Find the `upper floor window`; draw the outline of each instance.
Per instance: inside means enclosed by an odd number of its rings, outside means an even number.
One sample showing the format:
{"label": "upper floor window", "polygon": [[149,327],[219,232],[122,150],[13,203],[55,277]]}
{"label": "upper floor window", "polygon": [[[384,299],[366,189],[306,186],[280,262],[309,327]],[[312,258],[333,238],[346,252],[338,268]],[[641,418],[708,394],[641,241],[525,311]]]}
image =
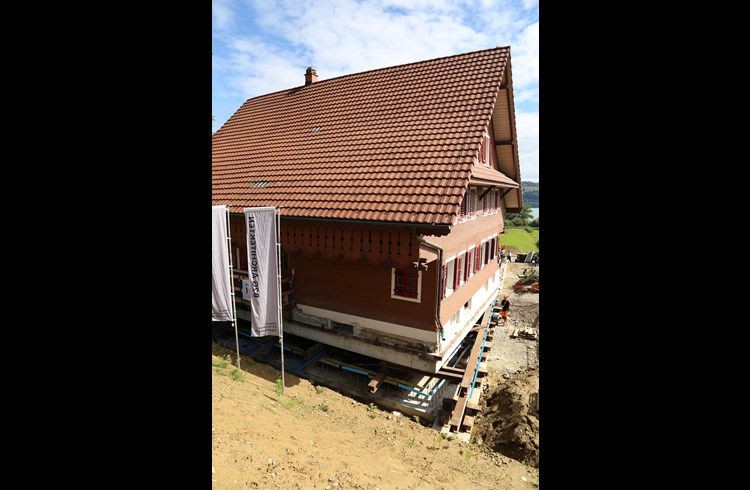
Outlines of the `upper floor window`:
{"label": "upper floor window", "polygon": [[479,162],[489,167],[491,163],[490,138],[488,134],[484,133],[480,146],[478,157]]}

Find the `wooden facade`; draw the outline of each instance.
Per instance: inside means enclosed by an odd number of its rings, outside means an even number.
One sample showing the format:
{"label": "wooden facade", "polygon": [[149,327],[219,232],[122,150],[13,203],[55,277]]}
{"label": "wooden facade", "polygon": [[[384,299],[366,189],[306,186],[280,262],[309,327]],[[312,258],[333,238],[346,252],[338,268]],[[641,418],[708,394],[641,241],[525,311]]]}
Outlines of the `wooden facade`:
{"label": "wooden facade", "polygon": [[[282,279],[285,308],[285,330],[291,329],[297,334],[335,345],[337,340],[346,337],[346,348],[392,362],[425,370],[437,371],[486,308],[499,287],[498,235],[503,229],[503,206],[483,210],[481,198],[472,205],[466,204],[467,215],[457,217],[456,223],[447,234],[427,235],[423,229],[411,226],[281,218]],[[235,283],[238,300],[238,316],[248,318],[249,302],[241,300],[241,278],[246,275],[247,266],[245,225],[243,215],[233,214],[231,218],[232,248],[238,271]],[[396,271],[411,271],[418,278],[417,291],[413,298],[393,293]],[[472,254],[469,268],[464,265],[465,278],[458,288],[445,287],[447,266],[455,267],[455,259]],[[494,187],[469,185],[467,200],[484,195],[489,202]],[[398,354],[391,358],[389,347]]]}

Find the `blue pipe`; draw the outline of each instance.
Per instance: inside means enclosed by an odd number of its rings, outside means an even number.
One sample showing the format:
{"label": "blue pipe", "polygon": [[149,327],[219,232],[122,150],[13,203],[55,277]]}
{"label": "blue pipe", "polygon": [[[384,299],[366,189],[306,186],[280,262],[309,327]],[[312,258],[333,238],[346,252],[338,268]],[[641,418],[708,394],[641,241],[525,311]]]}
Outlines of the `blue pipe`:
{"label": "blue pipe", "polygon": [[[292,352],[292,349],[288,347],[285,346],[284,349],[285,351]],[[280,346],[280,342],[278,342],[277,341],[276,346]],[[275,339],[278,340],[278,337]]]}
{"label": "blue pipe", "polygon": [[369,373],[365,371],[343,365],[339,366],[345,370],[359,374],[365,375],[366,376],[370,376],[370,373]]}
{"label": "blue pipe", "polygon": [[401,388],[414,392],[427,397],[430,397],[431,395],[422,391],[410,387],[401,383],[398,383],[397,387]]}
{"label": "blue pipe", "polygon": [[[472,382],[472,386],[469,395],[469,400],[472,397],[475,386],[475,384],[481,362],[481,358],[484,351],[487,336],[489,332],[490,328],[489,329],[489,322],[488,325],[485,329],[485,331],[482,344],[474,374]],[[496,295],[493,301],[490,311],[494,311],[494,309],[498,296]]]}
{"label": "blue pipe", "polygon": [[441,379],[439,383],[436,386],[431,392],[432,395],[431,396],[435,394],[441,387],[445,382],[446,381],[445,379]]}
{"label": "blue pipe", "polygon": [[[277,338],[270,339],[272,340],[266,342],[259,345],[255,342],[254,344],[256,347],[251,350],[245,350],[249,348],[245,346],[245,348],[241,350],[241,352],[246,354],[246,355],[250,356],[257,351],[266,346],[272,343],[277,341]],[[249,347],[253,347],[252,343]]]}
{"label": "blue pipe", "polygon": [[311,363],[315,361],[319,358],[326,353],[327,349],[323,349],[323,350],[314,356],[308,361],[303,364],[303,365],[296,369],[295,373],[299,373],[307,366]]}

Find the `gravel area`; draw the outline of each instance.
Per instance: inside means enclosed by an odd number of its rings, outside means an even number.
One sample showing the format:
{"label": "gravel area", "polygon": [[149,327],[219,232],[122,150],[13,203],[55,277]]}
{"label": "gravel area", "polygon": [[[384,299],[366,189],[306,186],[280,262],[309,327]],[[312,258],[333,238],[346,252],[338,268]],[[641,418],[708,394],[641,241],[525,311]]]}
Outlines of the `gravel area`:
{"label": "gravel area", "polygon": [[524,328],[531,327],[539,311],[540,293],[531,292],[527,289],[522,292],[515,292],[513,288],[523,271],[532,268],[530,264],[514,262],[507,264],[500,290],[499,301],[504,293],[508,293],[511,305],[508,327],[503,327],[501,321],[494,331],[494,339],[487,344],[492,348],[488,354],[488,377],[490,389],[503,381],[503,374],[510,375],[522,369],[538,365],[536,341],[519,338],[511,339],[510,335],[515,328]]}

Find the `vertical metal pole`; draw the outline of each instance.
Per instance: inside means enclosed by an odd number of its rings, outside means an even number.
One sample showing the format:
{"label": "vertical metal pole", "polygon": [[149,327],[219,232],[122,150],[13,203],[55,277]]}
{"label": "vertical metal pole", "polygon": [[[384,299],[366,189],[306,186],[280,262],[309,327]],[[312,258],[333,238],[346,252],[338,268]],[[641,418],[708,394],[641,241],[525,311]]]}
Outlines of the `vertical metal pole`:
{"label": "vertical metal pole", "polygon": [[285,378],[284,355],[283,329],[282,318],[281,269],[281,246],[280,217],[280,208],[276,208],[276,213],[276,227],[277,249],[276,251],[277,257],[277,320],[279,327],[279,333],[281,352],[281,365],[282,387],[282,395],[285,394]]}
{"label": "vertical metal pole", "polygon": [[227,234],[229,257],[230,280],[229,288],[232,299],[232,321],[234,326],[236,343],[237,359],[237,365],[238,369],[241,369],[240,362],[240,356],[238,336],[238,331],[236,315],[236,296],[234,290],[234,276],[231,243],[231,223],[229,211],[229,207],[226,205]]}

